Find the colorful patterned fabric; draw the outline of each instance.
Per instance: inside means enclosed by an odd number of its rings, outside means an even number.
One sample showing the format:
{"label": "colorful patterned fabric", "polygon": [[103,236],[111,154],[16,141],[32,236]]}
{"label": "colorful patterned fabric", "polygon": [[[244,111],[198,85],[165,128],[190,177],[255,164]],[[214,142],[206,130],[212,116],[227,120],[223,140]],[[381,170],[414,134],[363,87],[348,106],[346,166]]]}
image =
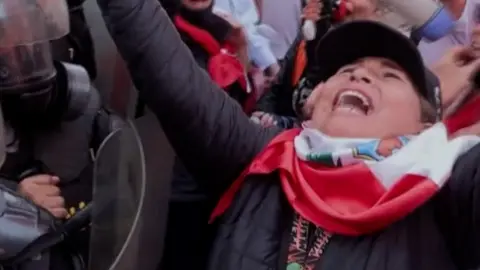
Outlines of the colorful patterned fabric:
{"label": "colorful patterned fabric", "polygon": [[320,260],[324,250],[327,245],[332,234],[319,228],[312,227],[310,222],[305,219],[298,214],[296,214],[292,227],[291,238],[288,251],[287,270],[314,270],[317,262]]}

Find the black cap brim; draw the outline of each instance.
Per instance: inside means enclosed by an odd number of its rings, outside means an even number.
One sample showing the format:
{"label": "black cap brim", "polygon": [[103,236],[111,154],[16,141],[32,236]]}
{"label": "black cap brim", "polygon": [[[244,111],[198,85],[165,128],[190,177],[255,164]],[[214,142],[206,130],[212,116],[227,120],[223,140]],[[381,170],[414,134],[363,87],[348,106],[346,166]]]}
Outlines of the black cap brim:
{"label": "black cap brim", "polygon": [[313,75],[317,81],[325,81],[337,72],[341,67],[366,57],[379,57],[388,59],[394,62],[404,69],[421,95],[434,105],[437,103],[435,95],[433,92],[431,79],[427,77],[426,70],[421,56],[414,43],[407,37],[397,30],[381,23],[370,21],[355,21],[342,24],[327,33],[319,42],[316,48],[315,62],[316,68]]}

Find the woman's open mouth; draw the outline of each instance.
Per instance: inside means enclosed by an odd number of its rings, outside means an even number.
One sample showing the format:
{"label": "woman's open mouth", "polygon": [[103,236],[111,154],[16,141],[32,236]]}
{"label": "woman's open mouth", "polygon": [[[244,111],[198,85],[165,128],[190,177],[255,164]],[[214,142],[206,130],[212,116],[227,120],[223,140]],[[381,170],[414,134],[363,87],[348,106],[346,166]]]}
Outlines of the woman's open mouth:
{"label": "woman's open mouth", "polygon": [[361,92],[353,89],[347,89],[347,90],[339,92],[336,97],[334,101],[333,111],[341,111],[355,114],[360,115],[369,115],[373,111],[373,107],[371,99],[367,96]]}

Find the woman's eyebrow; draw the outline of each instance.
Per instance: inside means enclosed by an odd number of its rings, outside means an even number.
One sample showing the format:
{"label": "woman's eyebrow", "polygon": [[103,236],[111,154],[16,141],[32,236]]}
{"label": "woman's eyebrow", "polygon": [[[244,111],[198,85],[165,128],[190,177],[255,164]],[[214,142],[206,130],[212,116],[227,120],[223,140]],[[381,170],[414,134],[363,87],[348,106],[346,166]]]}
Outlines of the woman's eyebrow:
{"label": "woman's eyebrow", "polygon": [[351,63],[353,64],[349,64],[345,65],[338,69],[338,71],[341,71],[349,68],[353,68],[359,65],[355,63]]}
{"label": "woman's eyebrow", "polygon": [[402,68],[397,64],[392,61],[388,60],[382,60],[381,65],[382,63],[382,66],[395,70],[402,73],[403,75],[405,72],[403,68]]}

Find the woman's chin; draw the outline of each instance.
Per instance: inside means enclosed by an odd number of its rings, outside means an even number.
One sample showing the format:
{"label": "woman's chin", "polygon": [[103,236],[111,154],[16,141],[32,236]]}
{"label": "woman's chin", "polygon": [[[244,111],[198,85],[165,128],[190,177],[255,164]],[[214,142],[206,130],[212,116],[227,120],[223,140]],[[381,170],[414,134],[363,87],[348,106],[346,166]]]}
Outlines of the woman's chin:
{"label": "woman's chin", "polygon": [[320,123],[311,121],[308,123],[308,127],[315,128],[328,135],[333,137],[356,138],[380,138],[383,134],[381,126],[375,124],[375,120],[371,116],[361,115],[351,115],[342,113],[333,115],[325,119]]}
{"label": "woman's chin", "polygon": [[212,0],[184,0],[183,3],[183,5],[187,8],[191,10],[202,10],[207,8],[210,7]]}

